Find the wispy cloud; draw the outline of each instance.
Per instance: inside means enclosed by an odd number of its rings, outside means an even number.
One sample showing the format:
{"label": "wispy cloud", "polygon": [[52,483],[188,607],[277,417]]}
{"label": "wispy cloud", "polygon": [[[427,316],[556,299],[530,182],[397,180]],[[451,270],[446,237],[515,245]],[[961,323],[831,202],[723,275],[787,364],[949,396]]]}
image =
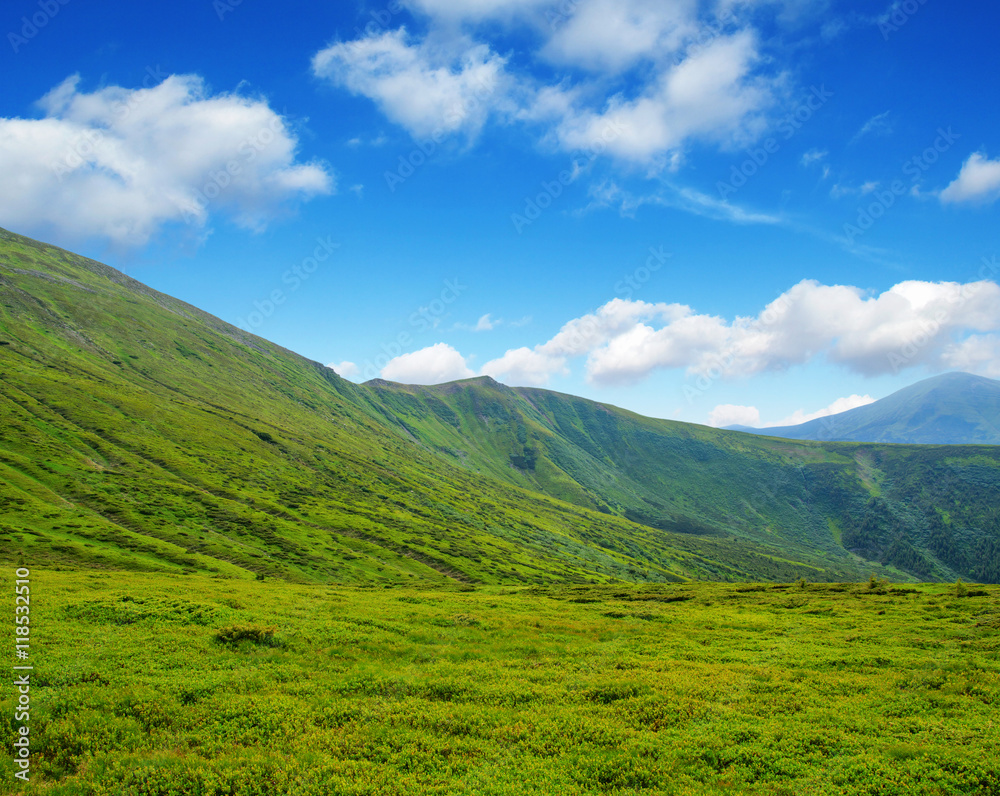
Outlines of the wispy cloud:
{"label": "wispy cloud", "polygon": [[888,135],[893,131],[889,110],[868,119],[851,139],[850,143],[855,143],[867,135]]}
{"label": "wispy cloud", "polygon": [[455,323],[453,328],[459,330],[463,330],[475,332],[479,332],[492,331],[504,323],[503,319],[493,319],[491,314],[488,313],[481,316],[476,323],[471,325],[460,323]]}
{"label": "wispy cloud", "polygon": [[803,154],[800,160],[801,166],[809,166],[826,158],[829,154],[827,150],[812,149],[804,153]]}
{"label": "wispy cloud", "polygon": [[699,216],[741,224],[778,224],[782,222],[781,216],[755,211],[705,194],[696,189],[663,181],[656,191],[644,193],[634,193],[621,187],[612,179],[592,185],[589,192],[592,200],[581,212],[587,212],[597,208],[616,208],[623,216],[632,217],[643,205],[658,205],[682,210]]}

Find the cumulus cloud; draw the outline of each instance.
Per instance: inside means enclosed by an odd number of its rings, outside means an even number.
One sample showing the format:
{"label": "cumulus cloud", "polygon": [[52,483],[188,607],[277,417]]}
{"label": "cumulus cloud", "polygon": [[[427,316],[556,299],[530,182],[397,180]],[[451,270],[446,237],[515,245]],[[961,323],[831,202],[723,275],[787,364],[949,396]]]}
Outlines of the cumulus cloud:
{"label": "cumulus cloud", "polygon": [[981,151],[971,155],[963,165],[958,176],[939,195],[940,200],[945,203],[978,202],[991,202],[1000,197],[1000,160],[989,160]]}
{"label": "cumulus cloud", "polygon": [[659,368],[687,366],[690,372],[704,375],[717,371],[734,378],[803,364],[820,356],[869,377],[917,365],[944,367],[943,352],[962,334],[1000,329],[1000,288],[994,282],[956,283],[903,282],[876,296],[852,286],[829,286],[805,279],[771,303],[757,317],[725,319],[689,313],[678,321],[656,328],[644,324],[594,350],[588,358],[588,376],[595,382],[614,383],[634,381]]}
{"label": "cumulus cloud", "polygon": [[468,366],[464,357],[453,347],[444,343],[439,343],[416,351],[401,355],[389,361],[381,371],[381,377],[387,380],[410,384],[437,384],[472,377],[476,375]]}
{"label": "cumulus cloud", "polygon": [[755,407],[726,404],[717,406],[709,413],[708,425],[720,428],[735,425],[739,425],[755,428],[770,428],[796,425],[816,419],[833,415],[873,403],[875,399],[868,395],[855,395],[839,398],[826,407],[810,413],[800,409],[779,421],[761,424],[759,410]]}
{"label": "cumulus cloud", "polygon": [[980,371],[988,366],[996,331],[1000,330],[1000,286],[990,281],[967,283],[906,281],[876,295],[853,286],[827,285],[805,279],[767,305],[756,316],[728,318],[698,313],[686,305],[614,299],[595,311],[565,324],[553,338],[532,348],[516,348],[483,366],[483,373],[524,383],[544,384],[554,375],[567,372],[569,361],[585,357],[587,378],[594,384],[611,385],[637,383],[659,369],[683,369],[698,376],[740,378],[767,371],[779,371],[822,358],[869,377],[920,365],[942,369],[976,363]]}
{"label": "cumulus cloud", "polygon": [[[730,10],[713,13],[694,0],[476,0],[410,0],[404,5],[427,25],[427,33],[414,37],[403,27],[330,44],[313,57],[313,73],[357,95],[369,97],[388,118],[406,128],[416,139],[462,132],[471,140],[490,119],[504,125],[523,124],[545,144],[567,151],[596,151],[655,172],[677,167],[688,142],[704,141],[724,147],[746,144],[766,128],[766,116],[783,91],[785,76],[773,72],[747,10],[741,19]],[[530,45],[508,54],[499,54],[492,43],[514,28],[527,29]]]}
{"label": "cumulus cloud", "polygon": [[512,384],[543,385],[553,376],[568,373],[567,363],[569,359],[586,355],[612,340],[617,339],[634,329],[641,318],[656,318],[670,322],[689,310],[681,305],[651,304],[640,301],[629,301],[615,298],[594,312],[566,323],[552,339],[531,349],[525,347],[508,351],[501,357],[486,363],[482,369],[483,373]]}
{"label": "cumulus cloud", "polygon": [[873,403],[876,400],[869,395],[860,395],[854,394],[850,396],[839,398],[826,407],[810,413],[800,409],[779,421],[763,424],[762,428],[775,427],[781,427],[801,424],[813,420],[841,413],[846,411]]}
{"label": "cumulus cloud", "polygon": [[773,98],[767,83],[752,76],[752,70],[759,57],[756,39],[752,32],[743,31],[729,36],[721,36],[679,63],[665,68],[632,100],[616,94],[601,111],[578,107],[567,101],[567,111],[556,124],[554,134],[565,150],[583,150],[598,147],[623,160],[647,164],[660,159],[669,164],[668,155],[690,139],[699,138],[727,145],[748,140],[764,128],[762,112],[772,104]]}
{"label": "cumulus cloud", "polygon": [[360,367],[354,362],[345,360],[341,362],[328,364],[327,367],[332,369],[339,375],[345,378],[352,378],[360,373]]}
{"label": "cumulus cloud", "polygon": [[0,195],[0,216],[6,225],[24,230],[53,231],[75,239],[102,237],[121,245],[143,245],[167,223],[178,222],[204,227],[212,213],[223,214],[245,228],[261,230],[287,201],[332,192],[335,180],[321,164],[296,162],[297,139],[285,121],[262,100],[233,93],[211,94],[197,75],[172,75],[147,88],[132,89],[110,86],[87,94],[79,90],[79,76],[73,75],[38,102],[44,115],[41,119],[0,118],[0,168],[6,188]]}
{"label": "cumulus cloud", "polygon": [[942,357],[945,364],[948,368],[962,371],[973,372],[991,378],[1000,379],[1000,334],[985,334],[983,335],[971,335],[967,338],[946,347]]}
{"label": "cumulus cloud", "polygon": [[727,404],[716,406],[709,414],[708,425],[719,428],[735,425],[739,425],[751,427],[756,427],[760,421],[760,413],[756,407]]}
{"label": "cumulus cloud", "polygon": [[534,349],[523,347],[509,350],[501,357],[487,362],[482,368],[482,373],[512,386],[543,386],[555,375],[564,375],[569,373],[565,357],[547,353]]}
{"label": "cumulus cloud", "polygon": [[462,132],[473,138],[478,133],[490,112],[502,98],[506,79],[504,72],[505,61],[486,45],[470,43],[461,48],[440,46],[427,40],[413,43],[404,27],[348,42],[337,42],[318,52],[312,60],[312,68],[315,75],[374,101],[387,117],[403,127],[417,139]]}
{"label": "cumulus cloud", "polygon": [[693,0],[677,0],[668,4],[658,0],[591,0],[578,3],[542,49],[542,56],[557,63],[566,63],[600,72],[617,72],[653,55],[660,57],[676,53],[686,41],[697,33],[696,15],[697,5]]}

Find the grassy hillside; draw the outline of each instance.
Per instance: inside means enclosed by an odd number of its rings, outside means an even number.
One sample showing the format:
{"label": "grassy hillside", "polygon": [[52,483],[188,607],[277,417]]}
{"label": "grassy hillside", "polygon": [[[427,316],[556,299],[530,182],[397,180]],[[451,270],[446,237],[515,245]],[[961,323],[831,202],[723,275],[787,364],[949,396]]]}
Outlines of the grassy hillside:
{"label": "grassy hillside", "polygon": [[921,579],[1000,581],[1000,446],[906,446],[794,442],[645,417],[580,398],[537,389],[511,389],[486,377],[431,387],[368,382],[373,404],[395,420],[397,428],[443,458],[470,469],[580,505],[659,529],[706,538],[735,538],[779,547],[792,557],[818,555],[829,561],[848,561],[853,554],[869,561],[891,565]]}
{"label": "grassy hillside", "polygon": [[[473,793],[494,796],[534,794],[769,794],[976,794],[1000,794],[1000,726],[995,719],[1000,692],[1000,595],[996,587],[958,598],[954,584],[913,588],[824,585],[785,586],[694,584],[651,586],[480,587],[474,592],[411,588],[369,589],[245,581],[226,584],[199,576],[32,572],[32,782],[20,792],[53,796],[398,795]],[[16,786],[9,754],[0,756],[0,791]],[[11,749],[13,724],[0,722],[0,744]],[[13,716],[13,693],[3,690],[0,711]]]}
{"label": "grassy hillside", "polygon": [[106,266],[4,231],[0,236],[0,553],[8,561],[219,574],[360,583],[382,581],[525,582],[774,578],[846,579],[866,576],[869,567],[850,560],[826,561],[818,555],[798,557],[746,541],[673,534],[607,515],[461,468],[403,436],[365,389],[345,381],[329,370],[147,287]]}

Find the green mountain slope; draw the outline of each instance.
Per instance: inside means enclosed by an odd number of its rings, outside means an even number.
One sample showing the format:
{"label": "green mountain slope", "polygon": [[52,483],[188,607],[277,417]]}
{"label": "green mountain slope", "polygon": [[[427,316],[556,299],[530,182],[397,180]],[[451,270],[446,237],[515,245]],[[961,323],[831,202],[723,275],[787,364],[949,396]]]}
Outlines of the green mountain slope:
{"label": "green mountain slope", "polygon": [[760,429],[740,428],[740,430],[787,438],[815,440],[844,440],[874,442],[923,444],[1000,444],[1000,382],[971,374],[957,372],[944,374],[921,381],[868,405],[794,426]]}
{"label": "green mountain slope", "polygon": [[617,408],[544,390],[505,387],[486,377],[431,387],[369,382],[374,404],[394,418],[399,429],[442,456],[471,469],[596,510],[667,531],[707,538],[734,538],[778,547],[794,558],[819,554],[829,560],[842,560],[854,554],[867,560],[890,564],[921,578],[997,580],[1000,576],[1000,448],[990,446],[936,447],[793,442],[644,417]]}
{"label": "green mountain slope", "polygon": [[149,288],[102,264],[2,231],[0,251],[0,556],[36,563],[216,572],[221,576],[274,575],[293,579],[353,582],[446,581],[501,583],[569,581],[776,578],[836,579],[864,575],[868,569],[852,561],[827,562],[816,554],[793,561],[780,551],[746,542],[671,534],[530,491],[511,481],[474,473],[413,442],[372,398],[372,391],[349,383],[327,369]]}
{"label": "green mountain slope", "polygon": [[566,581],[717,579],[840,580],[864,578],[872,571],[892,577],[997,580],[1000,560],[996,509],[1000,448],[901,448],[776,440],[650,419],[597,403],[541,390],[514,390],[485,379],[421,389],[379,382],[356,386],[324,367],[140,284],[109,267],[10,233],[0,234],[0,558],[58,565],[215,572],[220,576],[270,575],[303,581],[540,583]]}

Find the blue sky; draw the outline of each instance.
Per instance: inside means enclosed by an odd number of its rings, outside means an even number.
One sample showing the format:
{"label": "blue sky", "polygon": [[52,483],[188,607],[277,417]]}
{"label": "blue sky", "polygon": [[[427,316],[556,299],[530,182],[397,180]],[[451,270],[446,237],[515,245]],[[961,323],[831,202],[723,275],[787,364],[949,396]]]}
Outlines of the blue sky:
{"label": "blue sky", "polygon": [[0,225],[86,254],[360,381],[374,377],[428,383],[486,373],[508,384],[543,386],[616,404],[649,415],[702,423],[783,424],[860,404],[938,372],[960,369],[1000,378],[1000,288],[997,211],[1000,195],[999,10],[994,3],[677,0],[401,0],[327,4],[230,0],[94,6],[77,0],[12,0],[4,6],[0,67]]}

